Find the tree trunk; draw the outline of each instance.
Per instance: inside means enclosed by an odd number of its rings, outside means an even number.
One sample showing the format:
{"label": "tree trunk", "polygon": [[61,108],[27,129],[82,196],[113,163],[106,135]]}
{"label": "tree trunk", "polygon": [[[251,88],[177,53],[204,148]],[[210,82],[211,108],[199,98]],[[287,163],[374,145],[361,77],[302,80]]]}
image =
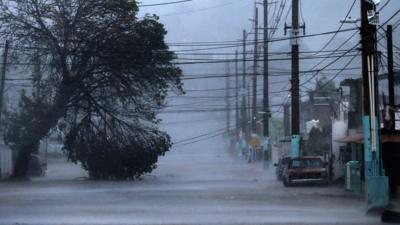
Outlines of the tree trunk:
{"label": "tree trunk", "polygon": [[34,148],[26,147],[18,150],[17,156],[14,167],[12,175],[10,177],[11,180],[22,180],[27,178],[27,173],[29,165],[31,153],[32,153]]}
{"label": "tree trunk", "polygon": [[[10,178],[12,180],[22,180],[27,178],[27,172],[28,172],[31,155],[37,148],[41,139],[45,137],[48,133],[50,129],[54,127],[57,123],[57,122],[60,117],[45,117],[47,122],[38,125],[38,129],[32,129],[27,132],[23,140],[27,141],[21,147],[17,149],[17,156],[14,167],[13,172]],[[58,112],[51,112],[48,114],[45,115],[58,115]],[[42,119],[38,121],[43,121]]]}
{"label": "tree trunk", "polygon": [[59,119],[65,116],[67,110],[67,106],[70,96],[72,95],[73,89],[69,87],[63,81],[63,83],[57,94],[56,99],[53,105],[47,112],[42,115],[40,115],[40,119],[35,121],[45,121],[37,124],[33,129],[28,129],[22,140],[25,142],[17,150],[17,156],[14,167],[12,175],[10,177],[11,180],[20,180],[27,179],[27,175],[31,154],[36,150],[39,143],[48,133],[50,129],[57,125]]}

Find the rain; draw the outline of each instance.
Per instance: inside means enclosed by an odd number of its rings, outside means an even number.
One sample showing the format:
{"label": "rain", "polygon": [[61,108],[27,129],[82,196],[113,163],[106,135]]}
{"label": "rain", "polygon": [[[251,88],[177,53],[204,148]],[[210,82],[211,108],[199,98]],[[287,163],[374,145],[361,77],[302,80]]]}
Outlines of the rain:
{"label": "rain", "polygon": [[[134,225],[251,225],[372,224],[400,223],[399,177],[400,111],[400,62],[399,52],[400,2],[393,0],[372,1],[368,0],[183,0],[102,1],[89,0],[85,3],[76,0],[20,1],[8,0],[0,3],[0,65],[2,76],[0,94],[0,225],[28,224],[33,225]],[[298,5],[297,20],[292,5]],[[390,48],[390,28],[393,38]],[[299,63],[296,71],[296,55]]]}

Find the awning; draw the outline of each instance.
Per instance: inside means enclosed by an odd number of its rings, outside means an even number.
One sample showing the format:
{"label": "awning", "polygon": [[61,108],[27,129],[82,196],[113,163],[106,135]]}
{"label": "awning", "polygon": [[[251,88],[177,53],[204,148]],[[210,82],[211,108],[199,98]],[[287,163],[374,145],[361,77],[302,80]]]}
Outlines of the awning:
{"label": "awning", "polygon": [[[343,143],[352,143],[363,144],[364,140],[364,135],[362,134],[358,134],[354,135],[351,135],[335,140],[336,142]],[[400,135],[396,135],[384,134],[381,139],[382,139],[382,143],[400,143]]]}
{"label": "awning", "polygon": [[344,137],[341,138],[334,141],[341,143],[357,143],[361,142],[362,144],[364,136],[363,134],[354,134],[356,135],[351,135]]}
{"label": "awning", "polygon": [[400,143],[400,135],[393,135],[386,134],[382,136],[384,137],[383,138],[382,142],[385,143]]}

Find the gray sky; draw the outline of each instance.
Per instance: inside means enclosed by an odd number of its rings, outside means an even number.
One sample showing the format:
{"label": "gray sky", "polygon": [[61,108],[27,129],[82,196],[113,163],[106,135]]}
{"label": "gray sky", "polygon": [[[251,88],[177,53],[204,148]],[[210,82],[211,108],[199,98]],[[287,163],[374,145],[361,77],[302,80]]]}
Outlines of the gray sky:
{"label": "gray sky", "polygon": [[[168,42],[176,42],[217,41],[224,41],[241,39],[243,29],[249,30],[251,26],[250,18],[253,18],[254,10],[254,1],[250,0],[194,0],[190,2],[172,5],[149,7],[144,7],[140,9],[140,14],[148,13],[160,15],[161,21],[165,24],[168,31]],[[339,20],[343,18],[353,2],[353,0],[301,0],[302,14],[307,26],[307,34],[316,33],[326,31],[331,31],[337,29],[339,25]],[[400,7],[400,1],[396,0],[392,0],[381,14],[382,22],[391,14]],[[306,44],[312,44],[312,49],[318,50],[330,36],[308,40]],[[359,0],[358,0],[350,16],[357,19],[359,16]],[[141,4],[149,4],[167,2],[167,0],[144,0]],[[287,0],[286,10],[290,4],[292,0]],[[262,5],[259,5],[260,16],[261,21]],[[291,17],[290,15],[285,22],[290,23]],[[382,5],[388,0],[382,0]],[[280,26],[280,33],[284,29]],[[345,27],[350,27],[353,25],[345,25]],[[279,0],[279,2],[286,0]]]}
{"label": "gray sky", "polygon": [[[141,8],[140,15],[147,13],[159,15],[161,22],[165,25],[168,32],[167,43],[204,42],[215,42],[236,41],[242,39],[242,29],[252,30],[252,23],[249,19],[254,17],[254,1],[250,0],[192,0],[194,1],[178,4]],[[340,25],[339,21],[343,19],[353,3],[353,0],[301,0],[301,22],[306,22],[306,34],[312,34],[330,31],[336,31]],[[225,106],[224,100],[216,101],[204,100],[189,97],[191,96],[225,96],[225,91],[216,92],[186,93],[188,97],[180,98],[173,98],[168,102],[173,105],[191,103],[185,108],[189,107],[214,104]],[[185,81],[185,89],[225,88],[225,78],[204,80]],[[205,65],[183,66],[185,75],[212,73],[225,73],[225,65]],[[300,51],[319,51],[333,35],[327,35],[313,38],[306,38],[301,41]],[[270,90],[274,92],[289,89],[289,82],[290,76],[272,76]],[[400,8],[400,1],[392,0],[380,14],[382,23],[396,11]],[[290,74],[290,61],[275,61],[270,63],[270,75],[278,69],[286,71]],[[289,41],[271,42],[270,47],[270,52],[289,51],[290,47]],[[353,33],[353,32],[339,33],[333,41],[325,50],[333,50]],[[270,104],[280,104],[287,99],[287,93],[271,94]],[[308,70],[321,60],[301,60],[301,70]],[[356,4],[349,15],[353,18],[359,18],[360,12],[359,0],[356,0]],[[355,77],[359,77],[360,71],[354,70],[341,75],[335,80],[337,84],[350,73]],[[358,34],[341,48],[346,50],[355,45],[359,40]],[[341,68],[348,62],[350,58],[343,58],[329,68]],[[275,38],[285,37],[283,33],[284,20],[278,28]],[[152,4],[166,2],[169,0],[144,0],[141,4]],[[349,67],[360,67],[360,61],[357,57]],[[291,3],[291,0],[287,0],[285,10],[283,14],[283,21]],[[234,52],[236,48],[214,50],[218,52]],[[262,5],[259,5],[259,20],[262,21]],[[345,24],[342,29],[355,27],[355,24]],[[312,75],[301,77],[302,82],[307,81]],[[323,75],[332,77],[335,72],[327,72]],[[291,12],[285,22],[290,24],[291,18]],[[312,88],[315,80],[307,84],[308,88]],[[307,98],[305,94],[307,90],[303,87],[303,100]],[[172,119],[181,119],[181,115],[173,115]],[[399,41],[397,32],[394,36],[395,43]],[[315,69],[321,68],[330,61],[326,61]],[[223,112],[211,117],[224,117]],[[399,17],[397,17],[390,22],[397,23]],[[389,0],[382,0],[381,6],[385,3]],[[381,43],[386,46],[384,38]],[[274,110],[282,110],[278,106]],[[274,6],[269,10],[273,12]],[[280,0],[277,2],[283,2],[286,0]],[[254,40],[253,35],[249,39]],[[241,46],[237,49],[241,52]],[[259,79],[259,85],[263,81]],[[174,50],[175,46],[170,48]],[[248,50],[252,50],[252,46]]]}

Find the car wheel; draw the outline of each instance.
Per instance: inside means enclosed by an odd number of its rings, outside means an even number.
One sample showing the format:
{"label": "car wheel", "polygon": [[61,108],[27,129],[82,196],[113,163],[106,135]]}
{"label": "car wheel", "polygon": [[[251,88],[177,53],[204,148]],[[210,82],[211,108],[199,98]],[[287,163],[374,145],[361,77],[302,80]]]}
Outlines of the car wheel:
{"label": "car wheel", "polygon": [[286,178],[283,178],[283,184],[285,187],[289,187],[290,185]]}
{"label": "car wheel", "polygon": [[285,187],[291,187],[293,184],[290,178],[286,179],[287,178],[283,178],[283,182]]}

